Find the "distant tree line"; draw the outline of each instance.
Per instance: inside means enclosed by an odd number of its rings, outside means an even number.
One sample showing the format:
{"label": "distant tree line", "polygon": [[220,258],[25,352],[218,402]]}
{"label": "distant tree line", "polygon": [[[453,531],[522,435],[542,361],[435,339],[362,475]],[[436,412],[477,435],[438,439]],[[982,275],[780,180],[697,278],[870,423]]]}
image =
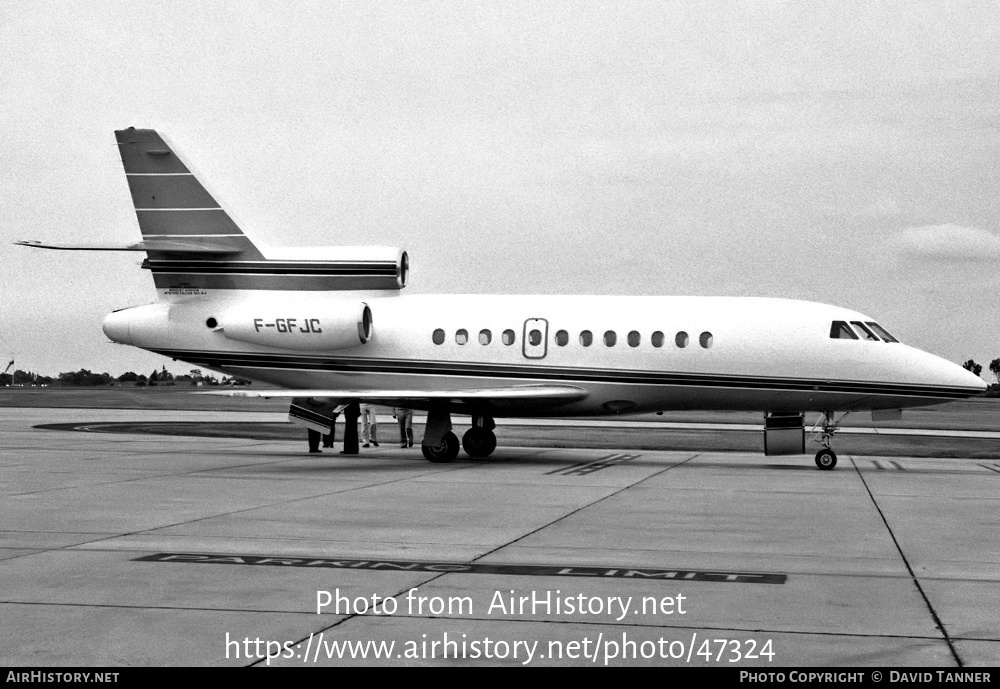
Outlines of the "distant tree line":
{"label": "distant tree line", "polygon": [[164,367],[153,371],[147,376],[130,371],[115,378],[106,372],[98,373],[83,369],[73,372],[61,372],[54,378],[19,369],[10,374],[0,374],[0,386],[49,386],[54,385],[80,387],[89,387],[119,385],[149,386],[202,385],[208,386],[229,385],[250,385],[251,381],[236,377],[222,376],[220,380],[213,375],[204,375],[200,369],[192,369],[188,374],[174,375]]}
{"label": "distant tree line", "polygon": [[39,375],[29,371],[18,369],[11,374],[5,373],[0,375],[0,386],[10,386],[11,384],[20,385],[47,385],[52,384],[53,380],[51,377]]}

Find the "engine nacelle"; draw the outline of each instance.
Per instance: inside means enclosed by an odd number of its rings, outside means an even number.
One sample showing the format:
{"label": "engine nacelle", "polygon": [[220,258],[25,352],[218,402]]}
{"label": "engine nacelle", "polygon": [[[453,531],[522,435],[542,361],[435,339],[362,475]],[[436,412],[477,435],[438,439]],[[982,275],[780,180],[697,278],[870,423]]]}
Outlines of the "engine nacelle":
{"label": "engine nacelle", "polygon": [[369,307],[364,302],[345,300],[329,300],[319,304],[249,305],[235,307],[224,314],[217,325],[227,339],[258,345],[303,351],[325,351],[350,348],[366,343],[372,336],[372,315]]}

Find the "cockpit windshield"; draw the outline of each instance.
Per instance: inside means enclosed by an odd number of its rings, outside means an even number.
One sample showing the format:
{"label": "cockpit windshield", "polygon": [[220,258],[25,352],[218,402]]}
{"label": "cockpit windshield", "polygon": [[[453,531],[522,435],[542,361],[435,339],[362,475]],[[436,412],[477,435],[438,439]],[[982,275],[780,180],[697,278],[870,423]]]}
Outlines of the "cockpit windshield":
{"label": "cockpit windshield", "polygon": [[862,336],[862,338],[868,340],[879,341],[879,338],[863,323],[859,321],[851,321],[851,323]]}
{"label": "cockpit windshield", "polygon": [[859,321],[851,321],[849,325],[847,321],[833,321],[831,326],[830,339],[846,339],[874,341],[884,341],[888,343],[898,343],[899,341],[878,324],[870,321],[863,322]]}
{"label": "cockpit windshield", "polygon": [[900,341],[891,335],[891,334],[878,324],[874,322],[866,322],[881,338],[887,342],[893,343],[897,343]]}
{"label": "cockpit windshield", "polygon": [[857,335],[845,321],[833,321],[830,333],[830,338],[835,339],[859,339]]}

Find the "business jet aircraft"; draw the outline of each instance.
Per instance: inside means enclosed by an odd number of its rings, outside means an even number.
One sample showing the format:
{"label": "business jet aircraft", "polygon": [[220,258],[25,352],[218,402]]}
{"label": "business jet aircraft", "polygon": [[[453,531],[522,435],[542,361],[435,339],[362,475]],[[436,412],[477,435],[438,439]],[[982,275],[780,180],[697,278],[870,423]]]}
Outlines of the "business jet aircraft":
{"label": "business jet aircraft", "polygon": [[939,403],[980,394],[987,387],[976,375],[940,358],[901,343],[871,317],[837,306],[782,299],[697,297],[402,295],[408,272],[408,254],[393,247],[292,248],[262,252],[230,218],[156,131],[130,128],[115,132],[143,241],[122,247],[19,243],[43,248],[145,251],[158,295],[156,303],[114,311],[102,323],[110,340],[236,376],[274,384],[284,389],[247,393],[264,397],[321,397],[346,407],[348,419],[361,401],[427,410],[428,416],[421,450],[429,461],[448,462],[457,458],[460,443],[452,431],[451,414],[469,414],[473,420],[461,443],[469,456],[485,457],[496,448],[495,417],[586,416],[678,410],[747,410],[764,412],[766,454],[805,454],[804,411],[820,412],[816,465],[827,470],[837,465],[830,441],[837,426],[836,412],[872,411],[874,419],[898,418],[901,408]]}

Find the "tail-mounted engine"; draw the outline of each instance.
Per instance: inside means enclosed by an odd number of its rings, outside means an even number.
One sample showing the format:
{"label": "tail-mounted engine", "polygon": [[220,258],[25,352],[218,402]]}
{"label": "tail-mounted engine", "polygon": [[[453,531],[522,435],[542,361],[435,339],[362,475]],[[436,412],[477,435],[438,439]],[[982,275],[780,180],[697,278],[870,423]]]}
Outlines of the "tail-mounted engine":
{"label": "tail-mounted engine", "polygon": [[373,334],[371,309],[363,302],[351,300],[325,300],[315,305],[290,303],[282,305],[243,305],[230,309],[218,320],[218,328],[227,339],[263,346],[304,351],[326,351],[356,347],[370,340]]}

